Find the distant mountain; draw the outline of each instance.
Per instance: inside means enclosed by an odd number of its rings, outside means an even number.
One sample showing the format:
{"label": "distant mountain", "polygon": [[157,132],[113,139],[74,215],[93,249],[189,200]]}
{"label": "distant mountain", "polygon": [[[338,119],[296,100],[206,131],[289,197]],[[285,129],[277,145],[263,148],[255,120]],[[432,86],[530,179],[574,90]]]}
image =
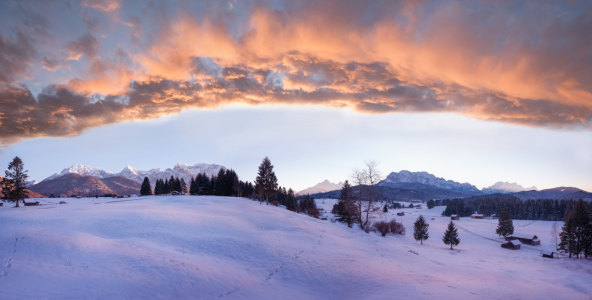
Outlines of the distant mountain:
{"label": "distant mountain", "polygon": [[[56,196],[63,195],[69,196],[73,195],[88,196],[107,194],[118,194],[108,186],[99,178],[92,176],[84,176],[72,173],[60,176],[54,179],[44,180],[31,188],[33,191],[46,196],[53,194]],[[132,193],[137,195],[139,192],[139,188]]]}
{"label": "distant mountain", "polygon": [[336,190],[340,190],[343,186],[343,182],[341,182],[334,184],[327,180],[324,181],[312,187],[310,187],[296,193],[298,195],[304,195],[309,194],[322,193]]}
{"label": "distant mountain", "polygon": [[587,192],[577,188],[571,187],[559,187],[555,188],[536,191],[524,191],[511,194],[523,200],[534,199],[557,199],[555,200],[570,199],[576,200],[582,198],[588,200],[592,199],[592,193]]}
{"label": "distant mountain", "polygon": [[494,193],[513,193],[517,192],[537,190],[538,189],[534,186],[530,187],[523,187],[520,185],[516,183],[502,182],[500,181],[489,187],[485,188],[482,189],[482,191],[489,194]]}
{"label": "distant mountain", "polygon": [[133,180],[120,176],[116,176],[103,179],[102,178],[102,182],[110,189],[114,192],[119,195],[130,195],[135,194],[140,195],[140,190],[141,184],[137,181]]}
{"label": "distant mountain", "polygon": [[[414,200],[427,201],[431,199],[441,199],[464,198],[484,194],[480,192],[449,190],[419,183],[393,183],[392,186],[375,186],[375,197],[380,200],[387,200],[408,202]],[[340,190],[328,191],[330,192],[311,194],[315,198],[327,198],[338,199],[340,194]],[[354,195],[357,195],[358,185],[352,188]]]}
{"label": "distant mountain", "polygon": [[220,169],[227,170],[223,165],[199,163],[193,166],[177,163],[172,169],[168,168],[163,171],[158,168],[147,171],[138,170],[128,165],[120,173],[114,173],[87,166],[75,164],[69,168],[63,169],[61,173],[56,173],[43,180],[42,182],[56,179],[69,174],[75,174],[83,176],[90,176],[101,179],[116,177],[122,177],[133,180],[140,183],[143,181],[144,177],[148,177],[153,188],[157,179],[164,179],[169,178],[172,176],[182,178],[189,184],[191,177],[195,177],[199,173],[205,173],[209,176],[217,174]]}
{"label": "distant mountain", "polygon": [[470,192],[481,194],[482,192],[476,187],[468,183],[460,183],[442,178],[437,177],[427,172],[412,172],[405,170],[398,172],[393,172],[388,175],[385,180],[378,183],[378,185],[390,187],[399,188],[398,184],[405,183],[417,183],[431,186],[447,190]]}

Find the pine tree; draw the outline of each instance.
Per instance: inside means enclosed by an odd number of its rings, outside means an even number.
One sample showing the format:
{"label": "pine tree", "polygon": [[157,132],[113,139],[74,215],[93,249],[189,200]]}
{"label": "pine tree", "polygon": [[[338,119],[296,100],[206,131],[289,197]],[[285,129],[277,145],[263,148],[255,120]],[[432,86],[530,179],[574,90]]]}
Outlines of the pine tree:
{"label": "pine tree", "polygon": [[188,188],[184,179],[185,178],[181,178],[180,180],[180,184],[181,192],[185,193],[186,195],[188,191]]}
{"label": "pine tree", "polygon": [[355,222],[356,222],[358,214],[358,207],[354,201],[353,196],[353,192],[351,186],[347,180],[346,180],[341,190],[339,200],[334,209],[334,213],[337,217],[336,220],[347,224],[350,229]]}
{"label": "pine tree", "polygon": [[385,204],[383,208],[383,212],[386,213],[388,212],[388,208],[386,204]]}
{"label": "pine tree", "polygon": [[587,211],[586,206],[583,200],[579,199],[576,203],[574,207],[573,213],[574,231],[576,244],[574,248],[574,251],[578,258],[579,258],[580,253],[585,252],[586,248],[587,238],[587,230],[590,223],[590,216]]}
{"label": "pine tree", "polygon": [[453,249],[453,246],[457,246],[460,242],[458,235],[457,229],[452,221],[451,220],[445,232],[442,240],[446,245],[450,245],[450,248]]}
{"label": "pine tree", "polygon": [[259,196],[260,202],[265,198],[267,206],[269,203],[269,197],[275,195],[278,185],[276,176],[273,170],[273,166],[270,161],[268,157],[265,157],[259,167],[258,174],[256,180],[256,189]]}
{"label": "pine tree", "polygon": [[163,186],[163,190],[162,192],[163,194],[167,194],[171,193],[171,186],[168,180],[169,179],[165,179]]}
{"label": "pine tree", "polygon": [[150,182],[148,177],[145,177],[141,186],[140,193],[142,196],[147,195],[152,195],[152,191]]}
{"label": "pine tree", "polygon": [[512,235],[514,231],[513,222],[508,211],[506,207],[504,207],[500,215],[498,226],[496,230],[496,234],[500,236],[504,236],[504,238],[509,235]]}
{"label": "pine tree", "polygon": [[575,226],[574,222],[573,213],[568,216],[566,221],[564,222],[564,226],[562,227],[562,231],[560,234],[560,238],[561,242],[559,244],[559,249],[565,252],[569,253],[569,257],[571,258],[573,253],[575,252],[576,244]]}
{"label": "pine tree", "polygon": [[427,240],[429,238],[428,231],[429,224],[428,224],[425,219],[421,214],[418,219],[415,221],[414,226],[414,236],[415,240],[419,240],[423,245],[423,240]]}
{"label": "pine tree", "polygon": [[23,201],[27,196],[27,191],[25,185],[28,177],[27,173],[28,171],[24,169],[24,165],[21,159],[17,155],[13,160],[8,166],[8,168],[5,172],[5,177],[2,178],[1,185],[2,195],[1,199],[5,202],[14,202],[16,203],[15,207],[19,207],[19,201]]}
{"label": "pine tree", "polygon": [[433,199],[430,199],[427,203],[427,205],[428,209],[432,209],[435,205],[435,203]]}

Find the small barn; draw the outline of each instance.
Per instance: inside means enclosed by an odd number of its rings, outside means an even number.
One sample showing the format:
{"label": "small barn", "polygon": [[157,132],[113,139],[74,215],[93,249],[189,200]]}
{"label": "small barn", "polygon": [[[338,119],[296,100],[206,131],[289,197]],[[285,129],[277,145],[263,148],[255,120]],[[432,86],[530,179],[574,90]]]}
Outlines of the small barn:
{"label": "small barn", "polygon": [[553,258],[554,258],[554,256],[555,252],[544,250],[542,250],[541,253],[542,257]]}
{"label": "small barn", "polygon": [[540,245],[540,241],[536,235],[513,235],[505,238],[506,241],[519,240],[521,243],[531,245]]}
{"label": "small barn", "polygon": [[319,218],[322,220],[328,220],[328,216],[327,215],[323,215]]}
{"label": "small barn", "polygon": [[172,193],[171,191],[171,195],[179,195],[181,194],[177,191],[173,191]]}
{"label": "small barn", "polygon": [[22,201],[24,202],[24,206],[32,206],[39,205],[39,203],[36,199],[32,198],[26,198]]}
{"label": "small barn", "polygon": [[459,220],[460,219],[459,215],[451,215],[451,220]]}
{"label": "small barn", "polygon": [[404,216],[405,213],[403,212],[399,212],[398,211],[397,216]]}
{"label": "small barn", "polygon": [[472,216],[471,214],[471,218],[476,219],[482,219],[486,216],[482,214],[473,214]]}
{"label": "small barn", "polygon": [[518,240],[513,240],[511,241],[506,242],[508,243],[504,243],[500,246],[503,248],[514,250],[516,250],[520,249],[522,243]]}

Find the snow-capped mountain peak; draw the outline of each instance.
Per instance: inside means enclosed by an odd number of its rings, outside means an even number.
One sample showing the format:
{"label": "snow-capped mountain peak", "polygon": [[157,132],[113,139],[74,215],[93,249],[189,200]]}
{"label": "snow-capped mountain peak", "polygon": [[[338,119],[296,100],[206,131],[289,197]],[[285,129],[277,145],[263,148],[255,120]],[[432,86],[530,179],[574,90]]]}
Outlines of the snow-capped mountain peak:
{"label": "snow-capped mountain peak", "polygon": [[536,186],[528,187],[524,187],[514,182],[515,183],[505,182],[501,182],[501,181],[496,183],[489,187],[483,188],[483,192],[490,193],[511,193],[525,191],[537,190]]}
{"label": "snow-capped mountain peak", "polygon": [[389,183],[419,183],[434,186],[440,188],[452,190],[459,190],[481,192],[478,188],[468,183],[461,183],[446,179],[437,177],[435,175],[425,172],[412,172],[405,170],[398,172],[391,172],[386,178],[386,179],[380,182],[379,185],[389,185]]}
{"label": "snow-capped mountain peak", "polygon": [[319,183],[312,187],[303,190],[296,193],[298,195],[321,193],[337,190],[342,188],[344,182],[340,182],[335,184],[331,182],[328,180],[324,180],[323,182]]}
{"label": "snow-capped mountain peak", "polygon": [[199,173],[205,173],[209,176],[217,174],[220,169],[227,170],[223,165],[201,163],[191,166],[185,164],[177,163],[172,169],[168,168],[163,171],[159,168],[154,168],[147,171],[138,170],[128,164],[120,173],[114,173],[87,166],[76,164],[72,165],[70,168],[66,168],[60,173],[55,173],[42,181],[52,180],[68,174],[77,174],[83,176],[91,176],[103,179],[118,176],[124,177],[141,183],[145,177],[148,177],[153,187],[157,179],[166,179],[172,176],[181,178],[188,182]]}

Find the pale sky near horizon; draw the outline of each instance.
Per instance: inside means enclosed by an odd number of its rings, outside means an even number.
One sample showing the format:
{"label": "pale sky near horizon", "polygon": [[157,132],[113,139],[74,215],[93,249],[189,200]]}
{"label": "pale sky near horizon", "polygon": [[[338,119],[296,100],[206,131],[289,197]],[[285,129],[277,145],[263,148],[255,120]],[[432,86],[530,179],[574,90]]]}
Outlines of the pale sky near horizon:
{"label": "pale sky near horizon", "polygon": [[218,110],[192,110],[157,120],[128,122],[91,129],[78,136],[69,138],[46,138],[24,141],[0,151],[0,166],[5,166],[16,154],[23,159],[32,179],[41,180],[76,163],[118,173],[128,164],[140,170],[172,168],[176,164],[217,163],[236,170],[241,180],[254,180],[258,164],[265,155],[269,156],[275,166],[280,185],[299,190],[312,186],[326,179],[336,183],[347,179],[353,167],[362,167],[364,159],[376,159],[384,175],[402,170],[425,171],[445,179],[474,184],[479,188],[487,187],[498,181],[516,182],[525,187],[535,186],[540,189],[562,186],[574,186],[590,191],[592,187],[592,159],[588,150],[592,148],[592,132],[583,130],[553,130],[476,120],[455,114],[439,113],[392,114],[368,115],[335,108],[268,106],[262,107],[233,106]]}
{"label": "pale sky near horizon", "polygon": [[40,180],[76,163],[119,173],[127,164],[141,170],[172,167],[176,164],[217,163],[236,170],[243,180],[254,180],[256,167],[266,154],[276,166],[280,184],[300,190],[327,179],[333,182],[344,181],[353,168],[362,166],[364,160],[376,159],[385,175],[395,170],[425,171],[450,180],[468,182],[482,188],[503,180],[541,189],[572,185],[592,192],[592,1],[488,1],[448,0],[354,1],[331,0],[189,1],[62,0],[0,0],[0,171],[16,155],[22,157],[33,179]]}

